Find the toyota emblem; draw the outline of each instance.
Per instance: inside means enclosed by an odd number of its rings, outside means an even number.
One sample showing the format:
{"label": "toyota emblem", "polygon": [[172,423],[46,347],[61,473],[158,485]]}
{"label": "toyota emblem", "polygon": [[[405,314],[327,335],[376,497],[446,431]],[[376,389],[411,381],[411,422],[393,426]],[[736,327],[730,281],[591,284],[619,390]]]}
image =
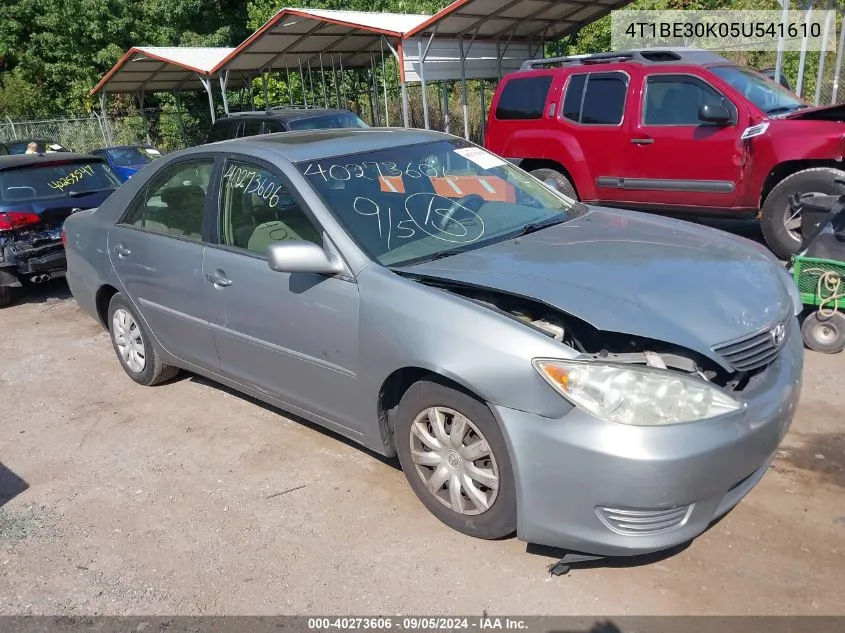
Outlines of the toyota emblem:
{"label": "toyota emblem", "polygon": [[777,325],[770,331],[770,335],[774,344],[774,346],[779,348],[783,343],[786,337],[786,329],[783,323]]}

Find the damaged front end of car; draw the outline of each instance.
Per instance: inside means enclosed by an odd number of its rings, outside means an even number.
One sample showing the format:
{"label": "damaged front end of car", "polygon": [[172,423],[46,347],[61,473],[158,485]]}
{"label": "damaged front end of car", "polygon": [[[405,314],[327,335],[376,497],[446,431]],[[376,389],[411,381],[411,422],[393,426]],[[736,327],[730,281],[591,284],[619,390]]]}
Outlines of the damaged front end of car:
{"label": "damaged front end of car", "polygon": [[[604,366],[617,366],[671,373],[697,381],[702,381],[727,394],[739,394],[749,387],[766,369],[768,362],[757,363],[741,369],[733,366],[720,356],[718,361],[694,350],[661,340],[619,332],[600,330],[585,320],[556,307],[535,299],[502,291],[479,287],[437,278],[417,276],[418,282],[459,296],[510,318],[578,352],[577,362],[600,364]],[[764,352],[761,342],[749,340],[745,355]],[[548,372],[537,366],[538,371],[548,380]],[[762,358],[767,362],[773,358]]]}

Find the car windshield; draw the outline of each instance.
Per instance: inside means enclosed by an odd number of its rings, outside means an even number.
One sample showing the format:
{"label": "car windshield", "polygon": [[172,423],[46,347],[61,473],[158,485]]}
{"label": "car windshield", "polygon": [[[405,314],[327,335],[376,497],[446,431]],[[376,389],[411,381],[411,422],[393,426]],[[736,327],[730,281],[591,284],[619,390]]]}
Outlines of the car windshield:
{"label": "car windshield", "polygon": [[365,128],[369,126],[352,112],[347,113],[336,113],[316,116],[299,119],[295,119],[288,122],[288,127],[292,130],[326,129],[333,128]]}
{"label": "car windshield", "polygon": [[768,114],[784,113],[799,109],[807,106],[801,99],[778,83],[748,69],[732,66],[718,66],[710,68],[714,73],[729,84],[736,90],[741,93],[762,111]]}
{"label": "car windshield", "polygon": [[552,224],[566,221],[585,212],[585,206],[553,190],[501,158],[473,145],[456,139],[404,146],[372,152],[301,162],[296,165],[345,228],[371,258],[385,266],[398,266],[451,255],[497,242]]}
{"label": "car windshield", "polygon": [[113,165],[121,167],[127,167],[145,164],[162,156],[159,151],[152,148],[132,147],[123,147],[121,148],[113,148],[105,150]]}
{"label": "car windshield", "polygon": [[0,171],[0,198],[4,203],[52,199],[117,188],[121,183],[107,165],[101,162],[87,161],[66,163],[33,164]]}

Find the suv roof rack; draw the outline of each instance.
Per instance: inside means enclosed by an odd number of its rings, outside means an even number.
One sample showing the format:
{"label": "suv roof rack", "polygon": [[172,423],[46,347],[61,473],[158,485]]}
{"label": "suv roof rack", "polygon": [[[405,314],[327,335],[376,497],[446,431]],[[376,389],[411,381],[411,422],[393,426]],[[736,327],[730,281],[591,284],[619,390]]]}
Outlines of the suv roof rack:
{"label": "suv roof rack", "polygon": [[309,110],[314,109],[318,109],[318,107],[310,104],[304,105],[297,104],[293,105],[275,106],[267,109],[270,111],[274,111],[302,109],[307,109]]}
{"label": "suv roof rack", "polygon": [[528,70],[550,66],[580,65],[623,62],[634,62],[650,65],[664,63],[685,63],[698,65],[729,62],[724,57],[706,50],[687,48],[665,48],[661,49],[640,49],[616,52],[609,52],[527,60],[521,65],[521,70]]}

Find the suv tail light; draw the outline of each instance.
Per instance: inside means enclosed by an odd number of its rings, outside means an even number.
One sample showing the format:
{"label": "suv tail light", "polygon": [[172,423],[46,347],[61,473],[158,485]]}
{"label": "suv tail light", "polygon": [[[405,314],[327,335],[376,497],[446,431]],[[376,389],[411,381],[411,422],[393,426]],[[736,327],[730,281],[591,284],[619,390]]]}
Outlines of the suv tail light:
{"label": "suv tail light", "polygon": [[10,212],[0,212],[0,231],[9,230],[14,230],[40,223],[40,218],[37,214],[29,212],[22,212],[12,211]]}

